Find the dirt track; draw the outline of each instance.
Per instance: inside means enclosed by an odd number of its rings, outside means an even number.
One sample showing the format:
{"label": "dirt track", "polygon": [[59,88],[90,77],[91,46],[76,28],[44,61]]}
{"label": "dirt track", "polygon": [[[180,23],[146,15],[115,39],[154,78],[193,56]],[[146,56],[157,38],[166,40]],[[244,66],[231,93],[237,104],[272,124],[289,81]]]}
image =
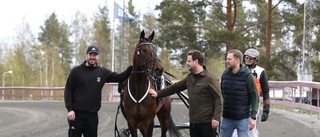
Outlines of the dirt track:
{"label": "dirt track", "polygon": [[[63,102],[0,102],[0,137],[66,137],[68,127],[66,119],[67,113]],[[260,132],[260,137],[314,137],[320,135],[320,122],[317,118],[306,115],[298,114],[281,110],[272,110],[268,121],[263,123],[260,122],[259,126]],[[114,136],[114,121],[118,103],[103,102],[102,107],[99,113],[99,137],[110,137]],[[175,122],[188,122],[188,109],[182,104],[177,104],[175,103],[172,111]],[[123,129],[125,126],[125,122],[120,114],[119,118],[118,127]],[[154,136],[159,136],[159,129],[154,129]]]}

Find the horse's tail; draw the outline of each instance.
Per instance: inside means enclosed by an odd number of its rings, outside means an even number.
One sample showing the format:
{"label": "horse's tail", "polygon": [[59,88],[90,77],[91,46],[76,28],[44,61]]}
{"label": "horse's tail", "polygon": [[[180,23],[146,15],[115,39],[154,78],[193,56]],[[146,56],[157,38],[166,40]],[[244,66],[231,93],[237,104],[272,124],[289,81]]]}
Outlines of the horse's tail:
{"label": "horse's tail", "polygon": [[179,131],[175,124],[171,115],[170,114],[169,123],[169,133],[171,137],[182,137],[182,136]]}

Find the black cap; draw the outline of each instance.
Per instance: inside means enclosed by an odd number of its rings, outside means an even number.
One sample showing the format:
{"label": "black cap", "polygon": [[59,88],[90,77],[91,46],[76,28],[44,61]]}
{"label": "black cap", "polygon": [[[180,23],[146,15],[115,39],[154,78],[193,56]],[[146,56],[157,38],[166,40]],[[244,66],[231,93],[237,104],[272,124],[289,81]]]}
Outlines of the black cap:
{"label": "black cap", "polygon": [[99,49],[95,46],[89,46],[86,53],[89,54],[94,52],[95,53],[99,54]]}

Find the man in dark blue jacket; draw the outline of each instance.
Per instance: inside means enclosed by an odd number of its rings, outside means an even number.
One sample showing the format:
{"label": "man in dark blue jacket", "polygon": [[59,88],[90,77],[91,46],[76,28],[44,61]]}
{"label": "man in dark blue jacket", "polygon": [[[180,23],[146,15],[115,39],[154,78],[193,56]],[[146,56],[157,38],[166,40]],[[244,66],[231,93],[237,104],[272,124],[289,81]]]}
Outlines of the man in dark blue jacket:
{"label": "man in dark blue jacket", "polygon": [[132,67],[128,67],[125,71],[119,74],[103,67],[98,66],[99,54],[99,49],[95,46],[91,46],[87,48],[86,56],[86,60],[80,65],[72,69],[68,77],[65,88],[64,94],[65,106],[68,111],[68,118],[69,128],[68,137],[81,137],[83,133],[84,137],[97,137],[98,121],[98,112],[101,106],[101,91],[105,83],[112,82],[121,82],[127,79],[131,73]]}
{"label": "man in dark blue jacket", "polygon": [[257,91],[254,80],[253,76],[249,69],[246,65],[241,63],[243,59],[243,54],[238,50],[230,50],[227,55],[226,62],[227,68],[224,72],[221,79],[221,87],[223,98],[224,98],[222,119],[221,124],[221,137],[231,137],[233,133],[234,129],[237,129],[238,137],[249,137],[249,131],[255,127],[256,121],[256,117],[258,106],[259,101],[258,100]]}

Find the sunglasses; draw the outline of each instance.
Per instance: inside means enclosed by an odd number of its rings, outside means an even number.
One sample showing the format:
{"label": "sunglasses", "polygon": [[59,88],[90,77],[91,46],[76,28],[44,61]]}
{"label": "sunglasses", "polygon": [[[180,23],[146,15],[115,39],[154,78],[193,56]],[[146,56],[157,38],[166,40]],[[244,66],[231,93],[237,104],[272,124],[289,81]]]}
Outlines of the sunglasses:
{"label": "sunglasses", "polygon": [[257,58],[254,57],[246,56],[245,59],[250,60],[255,60]]}

